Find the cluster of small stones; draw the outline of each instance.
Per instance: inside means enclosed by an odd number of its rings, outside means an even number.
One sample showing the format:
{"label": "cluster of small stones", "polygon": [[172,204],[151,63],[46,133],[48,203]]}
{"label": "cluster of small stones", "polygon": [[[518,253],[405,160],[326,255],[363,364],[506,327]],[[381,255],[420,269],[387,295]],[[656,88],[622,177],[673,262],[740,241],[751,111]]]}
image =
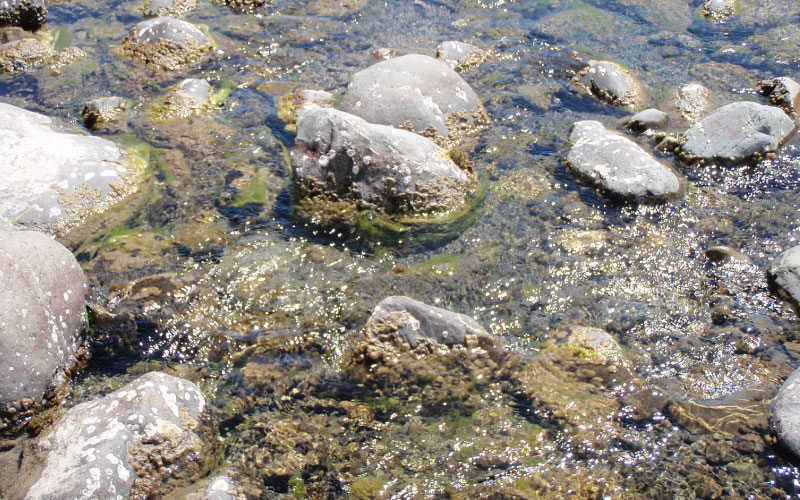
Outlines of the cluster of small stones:
{"label": "cluster of small stones", "polygon": [[52,49],[51,45],[34,38],[27,38],[19,40],[14,40],[0,45],[0,72],[12,73],[29,71],[47,65],[55,70],[75,60],[85,58],[86,54],[81,49],[74,47],[69,47],[57,53]]}

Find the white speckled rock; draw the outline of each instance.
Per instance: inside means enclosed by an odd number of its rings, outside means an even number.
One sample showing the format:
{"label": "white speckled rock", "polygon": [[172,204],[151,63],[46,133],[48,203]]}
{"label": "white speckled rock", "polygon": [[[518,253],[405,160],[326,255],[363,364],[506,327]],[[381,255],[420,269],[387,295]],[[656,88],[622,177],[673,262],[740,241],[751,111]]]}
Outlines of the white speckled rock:
{"label": "white speckled rock", "polygon": [[477,46],[468,43],[457,41],[447,41],[440,44],[437,48],[436,57],[446,63],[452,68],[456,70],[468,70],[476,67],[482,63],[489,55]]}
{"label": "white speckled rock", "polygon": [[704,86],[698,83],[689,83],[678,88],[675,94],[674,107],[688,123],[693,125],[709,113],[711,105],[711,99],[712,95],[710,90]]}
{"label": "white speckled rock", "polygon": [[642,92],[640,86],[627,69],[614,62],[606,61],[592,60],[572,79],[572,83],[577,87],[592,94],[598,98],[615,105],[637,107],[642,103]]}
{"label": "white speckled rock", "polygon": [[64,247],[46,235],[31,231],[2,231],[0,235],[0,335],[0,410],[15,406],[23,399],[40,400],[49,388],[56,388],[64,382],[64,373],[75,361],[74,354],[81,341],[81,330],[84,320],[85,297],[87,289],[86,279],[74,256]]}
{"label": "white speckled rock", "polygon": [[159,481],[170,475],[178,474],[182,467],[197,467],[197,455],[204,445],[194,431],[199,425],[198,420],[205,406],[204,395],[194,383],[158,372],[151,372],[103,398],[77,405],[60,418],[35,444],[40,453],[46,454],[45,467],[41,476],[26,494],[26,500],[63,499],[108,499],[121,500],[137,493],[137,488],[157,490]]}
{"label": "white speckled rock", "polygon": [[795,246],[781,253],[778,257],[772,264],[769,270],[769,275],[775,282],[783,293],[784,293],[796,303],[800,304],[800,246]]}
{"label": "white speckled rock", "polygon": [[791,374],[782,385],[773,403],[772,426],[780,442],[793,453],[800,458],[800,368]]}
{"label": "white speckled rock", "polygon": [[690,161],[707,161],[718,160],[726,162],[735,162],[761,159],[768,154],[776,151],[794,131],[796,125],[781,109],[745,101],[726,105],[716,110],[701,120],[694,126],[685,132],[686,140],[681,149],[681,158]]}
{"label": "white speckled rock", "polygon": [[48,117],[6,104],[0,103],[0,217],[53,234],[66,232],[81,221],[86,214],[103,210],[134,190],[139,172],[126,161],[126,153],[114,143],[101,138],[57,132],[51,126],[52,120]]}
{"label": "white speckled rock", "polygon": [[431,57],[417,54],[410,54],[377,63],[355,74],[342,101],[341,109],[362,118],[371,123],[401,127],[410,122],[416,132],[422,132],[432,127],[439,136],[448,137],[450,133],[448,119],[457,114],[464,123],[470,124],[477,118],[482,118],[485,113],[473,89],[448,65]]}
{"label": "white speckled rock", "polygon": [[609,131],[598,121],[581,121],[575,123],[569,138],[573,145],[566,158],[566,163],[577,172],[616,196],[629,199],[640,200],[652,199],[657,200],[677,197],[683,193],[684,183],[677,173],[667,166],[657,161],[634,142],[616,133]]}

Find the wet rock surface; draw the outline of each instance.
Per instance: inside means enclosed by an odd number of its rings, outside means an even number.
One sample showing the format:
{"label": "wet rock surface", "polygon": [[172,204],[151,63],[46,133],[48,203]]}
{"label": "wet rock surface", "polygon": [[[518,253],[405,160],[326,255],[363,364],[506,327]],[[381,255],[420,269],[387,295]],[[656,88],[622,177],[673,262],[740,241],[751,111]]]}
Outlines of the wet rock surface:
{"label": "wet rock surface", "polygon": [[606,129],[601,123],[594,121],[582,121],[574,124],[570,137],[572,146],[566,158],[566,163],[580,175],[594,182],[600,187],[615,196],[636,200],[663,200],[680,196],[683,190],[683,182],[673,170],[658,161],[636,144],[628,139]]}
{"label": "wet rock surface", "polygon": [[792,116],[796,118],[800,103],[800,83],[789,77],[779,77],[771,80],[765,80],[759,83],[759,89],[763,94],[767,95],[772,104],[779,106]]}
{"label": "wet rock surface", "polygon": [[213,90],[210,84],[204,79],[185,79],[179,83],[173,90],[171,90],[161,103],[155,106],[154,111],[155,118],[165,120],[179,118],[184,118],[194,115],[199,115],[212,109],[216,104],[214,100]]}
{"label": "wet rock surface", "polygon": [[128,109],[128,104],[123,98],[116,96],[95,99],[85,103],[81,113],[86,127],[92,129],[96,129],[101,127],[105,124],[114,120]]}
{"label": "wet rock surface", "polygon": [[736,162],[761,159],[776,151],[795,130],[794,122],[780,109],[751,102],[738,102],[721,107],[701,120],[694,126],[685,132],[686,140],[681,149],[681,157],[687,161],[711,161]]}
{"label": "wet rock surface", "polygon": [[301,113],[297,123],[297,137],[291,153],[297,200],[324,206],[332,202],[355,203],[358,210],[369,210],[391,214],[437,214],[457,209],[464,205],[474,186],[473,174],[461,168],[448,157],[447,152],[426,138],[410,132],[382,125],[371,124],[356,116],[333,109],[320,108]]}
{"label": "wet rock surface", "polygon": [[67,381],[67,373],[75,366],[83,336],[84,312],[87,283],[78,263],[69,251],[51,238],[38,232],[1,230],[0,235],[0,288],[6,291],[0,309],[0,373],[0,431],[9,423],[31,414],[27,411],[33,403],[39,403],[48,392],[58,392]]}
{"label": "wet rock surface", "polygon": [[634,107],[640,106],[643,98],[640,86],[628,70],[616,63],[608,61],[592,60],[580,71],[576,74],[572,81],[577,87],[594,95],[599,99],[615,105]]}
{"label": "wet rock surface", "polygon": [[772,410],[772,427],[780,443],[796,456],[800,456],[800,371],[796,370],[784,382],[774,399]]}
{"label": "wet rock surface", "polygon": [[772,264],[769,270],[770,275],[779,288],[788,298],[796,303],[800,303],[800,246],[795,246],[780,254]]}
{"label": "wet rock surface", "polygon": [[711,91],[703,85],[696,83],[692,83],[680,86],[675,94],[674,106],[685,120],[692,125],[696,123],[711,111]]}
{"label": "wet rock surface", "polygon": [[273,0],[213,0],[214,2],[237,11],[253,11],[257,9],[271,4]]}
{"label": "wet rock surface", "polygon": [[644,110],[622,120],[621,123],[634,132],[643,132],[647,130],[657,130],[666,126],[669,122],[669,118],[667,114],[657,109],[650,109]]}
{"label": "wet rock surface", "polygon": [[46,22],[47,16],[47,8],[44,0],[6,0],[0,7],[0,26],[18,26],[30,31],[38,29]]}
{"label": "wet rock surface", "polygon": [[735,5],[734,0],[706,0],[703,6],[702,14],[717,20],[725,19],[733,14],[735,10]]}
{"label": "wet rock surface", "polygon": [[55,53],[50,45],[34,39],[13,40],[0,46],[0,70],[8,73],[29,71],[47,63],[55,56]]}
{"label": "wet rock surface", "polygon": [[89,213],[100,211],[114,204],[135,189],[140,166],[130,159],[119,146],[105,139],[58,132],[49,117],[0,103],[0,136],[3,140],[0,146],[0,173],[2,171],[0,217],[28,226],[36,227],[51,233],[66,233]]}
{"label": "wet rock surface", "polygon": [[180,17],[197,8],[198,4],[197,0],[147,0],[142,7],[142,12],[145,17]]}
{"label": "wet rock surface", "polygon": [[125,498],[131,495],[150,494],[156,491],[168,491],[164,485],[169,477],[190,477],[198,472],[201,465],[198,456],[205,446],[196,432],[205,404],[203,393],[195,384],[160,372],[151,372],[100,399],[80,404],[66,412],[36,443],[38,453],[46,455],[44,471],[24,498],[29,499],[60,498]]}
{"label": "wet rock surface", "polygon": [[437,47],[436,58],[445,62],[453,69],[461,71],[472,69],[478,66],[488,58],[488,54],[483,50],[476,46],[468,43],[457,41],[447,41],[442,43]]}
{"label": "wet rock surface", "polygon": [[158,17],[138,23],[121,43],[120,50],[121,54],[128,56],[149,66],[169,71],[175,70],[198,61],[206,57],[213,47],[212,41],[197,27],[185,21],[169,17]]}
{"label": "wet rock surface", "polygon": [[350,83],[341,104],[341,110],[358,116],[371,123],[403,127],[418,132],[447,137],[461,127],[485,120],[485,112],[474,91],[450,66],[431,57],[417,54],[409,54],[375,64],[355,74]]}

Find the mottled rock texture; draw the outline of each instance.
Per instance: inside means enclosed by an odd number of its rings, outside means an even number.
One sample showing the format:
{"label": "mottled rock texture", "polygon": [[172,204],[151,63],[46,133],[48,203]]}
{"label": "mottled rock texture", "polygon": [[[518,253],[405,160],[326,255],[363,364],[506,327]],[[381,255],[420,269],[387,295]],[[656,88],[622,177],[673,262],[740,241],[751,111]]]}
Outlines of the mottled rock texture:
{"label": "mottled rock texture", "polygon": [[140,22],[134,27],[123,41],[120,47],[120,53],[152,67],[169,71],[175,70],[205,58],[211,51],[213,47],[212,41],[197,27],[185,21],[169,17],[159,17]]}

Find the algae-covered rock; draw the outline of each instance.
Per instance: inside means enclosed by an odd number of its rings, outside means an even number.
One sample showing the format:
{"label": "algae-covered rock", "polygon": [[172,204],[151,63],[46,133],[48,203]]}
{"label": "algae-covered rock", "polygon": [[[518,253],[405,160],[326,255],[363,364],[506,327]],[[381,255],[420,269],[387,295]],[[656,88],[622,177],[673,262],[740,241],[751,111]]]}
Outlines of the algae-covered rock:
{"label": "algae-covered rock", "polygon": [[759,160],[776,151],[795,130],[794,122],[780,109],[751,102],[745,101],[726,105],[716,110],[701,120],[694,126],[685,132],[686,140],[681,149],[681,158],[685,161],[696,161],[703,162],[717,160],[729,163],[752,160]]}
{"label": "algae-covered rock", "polygon": [[[302,89],[288,94],[280,99],[279,103],[278,116],[291,127],[296,123],[299,113],[313,109],[334,107],[334,96],[330,93],[326,91],[306,89]],[[296,131],[296,126],[292,128]]]}
{"label": "algae-covered rock", "polygon": [[483,50],[476,46],[468,43],[457,41],[447,41],[442,43],[437,47],[436,58],[441,60],[448,64],[451,68],[462,71],[472,69],[478,66],[488,58],[488,54]]}
{"label": "algae-covered rock", "polygon": [[356,209],[388,214],[443,214],[463,207],[475,187],[474,174],[457,166],[448,156],[447,152],[425,137],[388,126],[371,124],[356,116],[333,109],[320,108],[301,113],[297,125],[297,136],[291,155],[297,201],[320,205],[339,202],[352,203]]}
{"label": "algae-covered rock", "polygon": [[238,11],[252,11],[256,9],[272,3],[272,0],[212,0],[217,4],[225,6]]}
{"label": "algae-covered rock", "polygon": [[142,7],[142,12],[145,17],[163,17],[161,16],[177,17],[181,16],[195,9],[198,4],[198,0],[147,0]]}
{"label": "algae-covered rock", "polygon": [[101,128],[104,124],[112,121],[128,109],[127,103],[123,98],[116,96],[95,99],[85,103],[81,113],[86,127],[92,129],[96,129]]}
{"label": "algae-covered rock", "polygon": [[709,113],[711,100],[711,91],[704,86],[698,83],[690,83],[681,86],[676,92],[674,102],[674,106],[685,120],[690,124],[694,124]]}
{"label": "algae-covered rock", "polygon": [[703,6],[702,14],[717,20],[721,20],[727,18],[735,12],[735,4],[734,0],[706,0]]}
{"label": "algae-covered rock", "polygon": [[578,88],[590,93],[599,99],[615,105],[637,107],[642,103],[642,94],[641,87],[628,70],[616,63],[609,61],[592,60],[580,71],[573,77],[572,82]]}
{"label": "algae-covered rock", "polygon": [[202,79],[185,79],[179,83],[176,87],[167,94],[162,103],[155,106],[153,111],[155,118],[163,120],[177,118],[184,118],[193,115],[198,115],[210,110],[216,106],[212,88],[206,80]]}
{"label": "algae-covered rock", "polygon": [[192,24],[185,21],[169,17],[159,17],[140,22],[134,27],[123,41],[120,47],[121,54],[132,58],[149,66],[171,71],[203,59],[212,51],[213,44],[206,34]]}
{"label": "algae-covered rock", "polygon": [[203,393],[194,383],[158,372],[150,372],[118,390],[102,398],[77,405],[60,418],[36,443],[38,453],[44,456],[45,466],[41,476],[26,494],[26,500],[61,498],[126,498],[130,495],[148,496],[159,490],[163,482],[173,477],[190,477],[198,472],[203,460],[201,454],[206,446],[196,433],[205,404]]}
{"label": "algae-covered rock", "polygon": [[48,44],[35,39],[24,39],[13,41],[0,45],[0,71],[9,73],[29,71],[50,62],[55,55],[52,47]]}
{"label": "algae-covered rock", "polygon": [[371,123],[401,127],[408,127],[417,132],[447,137],[456,129],[486,120],[485,112],[472,88],[447,64],[427,56],[416,54],[410,54],[377,63],[355,74],[340,105],[342,110],[360,117]]}
{"label": "algae-covered rock", "polygon": [[38,30],[46,21],[47,15],[47,8],[44,0],[5,0],[0,6],[0,26],[18,26],[30,31]]}
{"label": "algae-covered rock", "polygon": [[774,79],[761,81],[758,88],[763,94],[767,95],[771,103],[782,108],[792,116],[797,116],[797,113],[800,108],[800,83],[789,77],[779,77]]}

